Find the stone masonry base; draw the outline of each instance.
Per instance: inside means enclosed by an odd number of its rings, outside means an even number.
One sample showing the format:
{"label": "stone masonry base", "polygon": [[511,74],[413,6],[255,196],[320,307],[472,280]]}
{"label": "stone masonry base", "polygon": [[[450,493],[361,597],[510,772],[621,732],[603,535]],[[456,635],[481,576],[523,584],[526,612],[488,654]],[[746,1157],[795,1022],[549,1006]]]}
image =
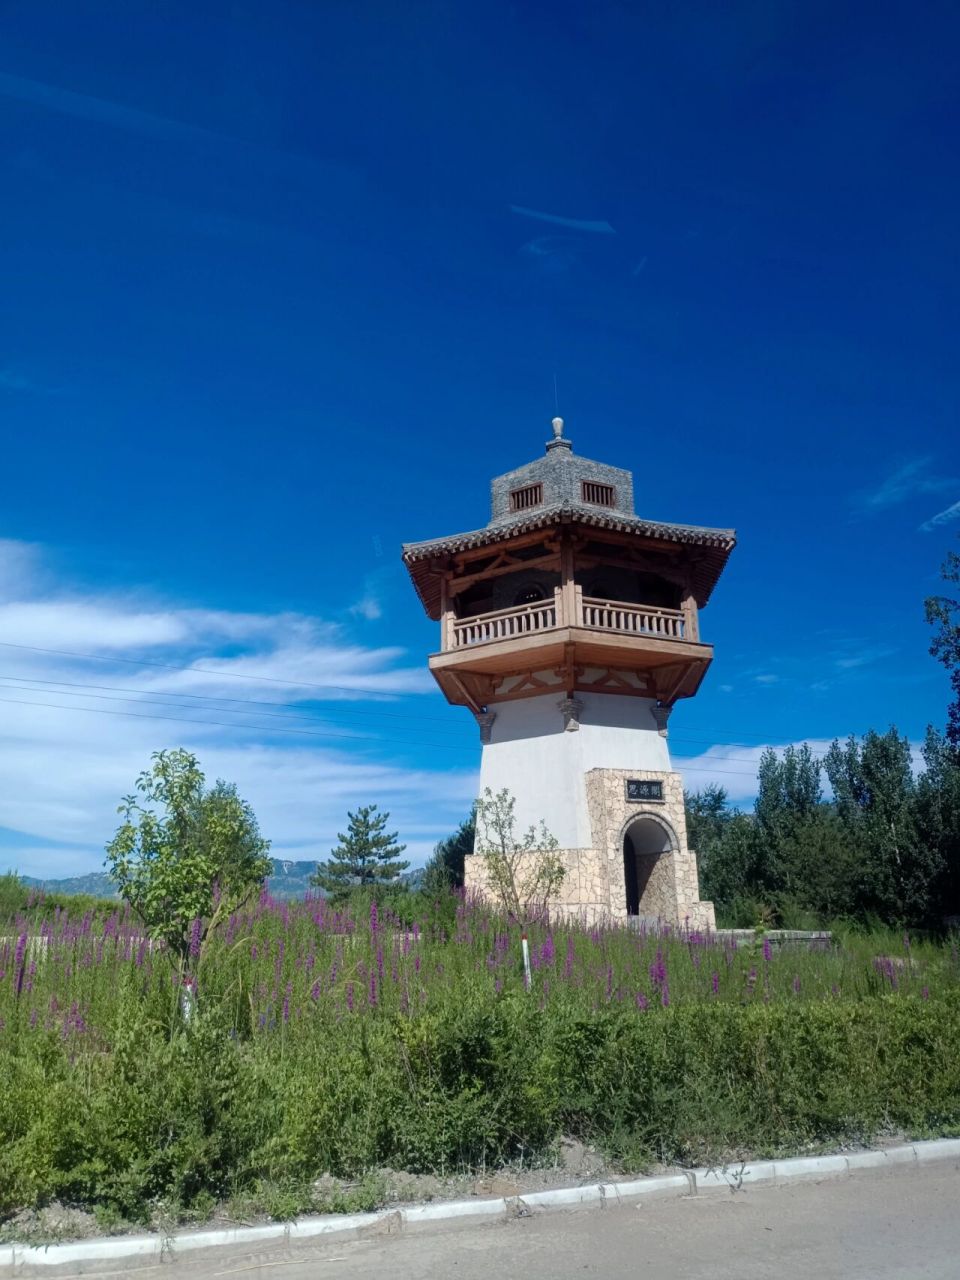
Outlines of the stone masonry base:
{"label": "stone masonry base", "polygon": [[[677,773],[592,769],[583,776],[593,841],[591,848],[559,850],[566,872],[557,896],[549,903],[552,916],[592,923],[602,919],[628,920],[627,891],[624,861],[624,840],[629,831],[642,839],[644,849],[652,842],[657,852],[645,854],[649,871],[639,903],[639,915],[649,920],[699,930],[715,929],[714,904],[700,900],[695,852],[688,849],[681,777]],[[466,888],[486,896],[490,893],[484,857],[476,853],[466,860]],[[663,800],[636,802],[626,800],[627,778],[662,782]]]}

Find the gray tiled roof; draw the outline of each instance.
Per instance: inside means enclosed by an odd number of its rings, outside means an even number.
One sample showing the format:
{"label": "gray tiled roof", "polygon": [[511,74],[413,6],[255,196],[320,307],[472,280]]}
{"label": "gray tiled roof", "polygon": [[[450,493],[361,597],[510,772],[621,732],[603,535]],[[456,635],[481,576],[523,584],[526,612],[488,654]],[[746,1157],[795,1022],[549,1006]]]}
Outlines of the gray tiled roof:
{"label": "gray tiled roof", "polygon": [[[560,525],[578,525],[702,548],[694,568],[693,587],[700,607],[705,603],[736,541],[735,531],[646,520],[634,515],[632,473],[575,455],[567,440],[554,440],[548,445],[546,455],[491,481],[492,519],[484,528],[402,545],[403,557],[425,608],[432,617],[440,616],[439,578],[430,563],[434,559],[489,545],[540,529]],[[510,512],[510,492],[539,482],[543,488],[543,502],[522,512]],[[614,505],[608,508],[582,501],[582,482],[609,485],[614,491]]]}

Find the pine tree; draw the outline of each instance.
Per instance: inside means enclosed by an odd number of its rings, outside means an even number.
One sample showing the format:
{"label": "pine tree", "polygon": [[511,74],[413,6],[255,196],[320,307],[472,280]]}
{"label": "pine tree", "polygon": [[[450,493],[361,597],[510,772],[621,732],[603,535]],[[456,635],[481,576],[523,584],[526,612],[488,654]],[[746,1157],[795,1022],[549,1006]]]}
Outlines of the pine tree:
{"label": "pine tree", "polygon": [[311,877],[311,883],[321,888],[329,896],[342,896],[354,887],[372,887],[394,884],[410,864],[399,857],[407,846],[396,844],[397,832],[389,833],[384,830],[390,813],[379,813],[376,805],[362,807],[355,813],[348,812],[348,834],[338,833],[339,844],[333,849],[328,860],[318,865],[316,874]]}
{"label": "pine tree", "polygon": [[465,857],[473,854],[476,835],[476,804],[461,823],[457,831],[437,844],[431,857],[426,864],[421,887],[428,893],[437,893],[450,888],[463,887],[465,876]]}

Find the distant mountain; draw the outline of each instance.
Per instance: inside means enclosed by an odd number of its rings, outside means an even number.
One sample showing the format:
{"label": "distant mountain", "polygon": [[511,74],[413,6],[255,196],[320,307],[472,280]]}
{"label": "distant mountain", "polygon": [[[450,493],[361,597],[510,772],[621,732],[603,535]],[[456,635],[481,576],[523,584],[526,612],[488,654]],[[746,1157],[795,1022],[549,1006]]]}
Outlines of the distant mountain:
{"label": "distant mountain", "polygon": [[267,882],[268,890],[273,897],[281,899],[289,899],[302,898],[310,889],[315,895],[319,890],[309,885],[309,877],[317,871],[317,861],[293,861],[272,859],[273,871]]}
{"label": "distant mountain", "polygon": [[[305,861],[280,860],[273,858],[273,870],[267,881],[268,890],[273,897],[280,899],[300,899],[310,890],[309,877],[315,873],[318,864],[315,860]],[[95,872],[86,875],[59,879],[40,879],[24,875],[19,878],[26,885],[49,893],[68,894],[87,894],[103,898],[118,897],[114,884],[106,872]],[[422,878],[422,869],[414,869],[401,876],[401,880],[411,888],[417,888]],[[312,887],[312,892],[317,893],[317,889]]]}
{"label": "distant mountain", "polygon": [[[25,885],[50,893],[67,894],[88,894],[103,898],[109,898],[118,896],[112,880],[106,872],[96,872],[85,875],[58,879],[42,879],[24,875],[19,877]],[[299,898],[304,896],[309,887],[308,878],[316,871],[317,861],[295,861],[271,859],[273,870],[267,881],[269,892],[276,898]]]}
{"label": "distant mountain", "polygon": [[81,894],[90,895],[101,898],[117,897],[115,886],[106,872],[96,872],[85,875],[59,879],[41,879],[24,875],[17,877],[25,886],[51,893],[72,895]]}

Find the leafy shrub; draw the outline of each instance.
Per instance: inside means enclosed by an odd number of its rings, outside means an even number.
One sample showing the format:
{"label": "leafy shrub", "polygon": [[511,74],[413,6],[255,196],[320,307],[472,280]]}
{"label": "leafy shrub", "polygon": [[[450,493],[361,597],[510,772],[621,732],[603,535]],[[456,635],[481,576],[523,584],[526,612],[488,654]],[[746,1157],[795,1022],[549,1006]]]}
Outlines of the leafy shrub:
{"label": "leafy shrub", "polygon": [[960,958],[956,949],[894,935],[850,933],[831,949],[774,951],[761,935],[745,947],[697,934],[530,926],[533,984],[524,988],[517,928],[469,900],[450,898],[448,929],[405,923],[379,908],[353,918],[318,902],[261,905],[229,922],[200,972],[198,1004],[188,1021],[175,1015],[181,995],[163,946],[149,945],[131,917],[115,913],[102,924],[64,919],[31,937],[23,921],[0,948],[0,1216],[57,1199],[116,1217],[150,1222],[159,1205],[200,1216],[217,1201],[250,1201],[283,1218],[317,1202],[312,1183],[326,1174],[361,1182],[363,1191],[332,1206],[375,1202],[377,1169],[448,1172],[547,1157],[563,1133],[600,1146],[625,1167],[642,1168],[654,1161],[703,1162],[801,1149],[900,1129],[915,1134],[960,1132]]}

